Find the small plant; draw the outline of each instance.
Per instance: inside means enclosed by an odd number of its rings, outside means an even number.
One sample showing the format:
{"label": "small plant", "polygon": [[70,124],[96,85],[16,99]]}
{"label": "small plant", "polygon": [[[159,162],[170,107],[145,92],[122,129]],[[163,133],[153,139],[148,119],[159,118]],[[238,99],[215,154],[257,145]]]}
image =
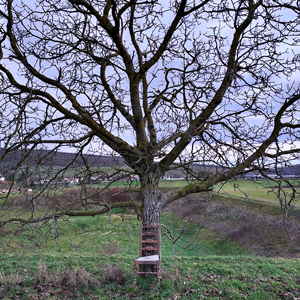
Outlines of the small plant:
{"label": "small plant", "polygon": [[39,261],[37,269],[37,272],[35,278],[35,283],[39,284],[44,283],[49,276],[48,270],[46,264],[45,264],[40,261]]}
{"label": "small plant", "polygon": [[117,254],[121,251],[120,250],[118,246],[118,242],[109,242],[111,243],[107,243],[102,246],[102,248],[103,252],[107,255]]}
{"label": "small plant", "polygon": [[65,270],[62,275],[62,284],[67,286],[76,287],[80,286],[84,287],[88,287],[95,282],[95,281],[91,274],[87,271],[86,271],[84,267],[81,267],[77,269]]}
{"label": "small plant", "polygon": [[121,266],[113,265],[107,265],[105,271],[105,275],[103,279],[103,282],[106,283],[112,283],[117,284],[115,283],[122,285],[126,282],[126,278],[125,277],[124,272]]}

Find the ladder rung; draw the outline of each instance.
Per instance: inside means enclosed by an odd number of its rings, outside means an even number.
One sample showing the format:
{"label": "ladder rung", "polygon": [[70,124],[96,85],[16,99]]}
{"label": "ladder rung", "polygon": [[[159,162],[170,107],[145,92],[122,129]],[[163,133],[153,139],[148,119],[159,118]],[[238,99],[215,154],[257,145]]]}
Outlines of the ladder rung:
{"label": "ladder rung", "polygon": [[144,225],[141,227],[146,228],[157,228],[160,226],[154,225]]}
{"label": "ladder rung", "polygon": [[142,233],[142,235],[153,236],[157,236],[158,234],[159,233],[149,232],[145,232],[147,233]]}
{"label": "ladder rung", "polygon": [[158,249],[152,246],[149,246],[142,248],[142,251],[155,251],[156,250],[157,252]]}
{"label": "ladder rung", "polygon": [[142,243],[146,243],[151,244],[149,243],[154,244],[155,244],[158,242],[152,239],[148,239],[146,240],[142,240]]}

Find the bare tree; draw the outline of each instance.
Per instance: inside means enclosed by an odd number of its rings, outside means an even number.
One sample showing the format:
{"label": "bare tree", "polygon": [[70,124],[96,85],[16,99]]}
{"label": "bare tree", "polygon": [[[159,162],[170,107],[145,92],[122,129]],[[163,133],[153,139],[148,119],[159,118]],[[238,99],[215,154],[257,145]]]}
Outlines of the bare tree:
{"label": "bare tree", "polygon": [[[299,3],[291,0],[199,1],[165,1],[111,0],[105,1],[83,0],[1,0],[0,48],[1,52],[0,76],[1,84],[1,135],[2,161],[14,153],[23,153],[22,159],[10,164],[10,172],[14,183],[22,170],[23,177],[28,178],[36,171],[41,172],[42,159],[38,160],[37,153],[50,159],[55,152],[67,146],[77,150],[75,157],[81,157],[87,174],[93,174],[85,154],[92,150],[98,154],[112,152],[123,159],[127,167],[114,163],[116,179],[132,174],[139,175],[139,185],[140,198],[123,201],[103,201],[82,193],[82,207],[59,208],[59,202],[50,214],[35,215],[34,207],[44,194],[40,189],[33,201],[29,194],[25,200],[32,209],[32,214],[27,218],[2,214],[2,225],[13,221],[32,223],[55,219],[64,216],[100,215],[118,206],[134,208],[145,224],[160,224],[162,208],[182,197],[193,193],[208,192],[217,183],[252,172],[270,178],[280,186],[290,186],[292,193],[279,198],[283,207],[287,209],[297,197],[296,188],[282,177],[282,169],[299,159],[300,98],[299,79],[299,36],[300,32]],[[159,191],[159,180],[168,170],[183,169],[191,180],[185,187],[175,191]],[[48,171],[50,178],[43,190],[47,191],[67,168]],[[195,164],[210,166],[206,172],[195,168]],[[280,176],[276,179],[270,176],[270,170]],[[88,211],[81,208],[86,205],[92,205]],[[11,199],[5,195],[5,204]],[[9,186],[11,193],[16,184]],[[40,162],[33,167],[33,160]]]}

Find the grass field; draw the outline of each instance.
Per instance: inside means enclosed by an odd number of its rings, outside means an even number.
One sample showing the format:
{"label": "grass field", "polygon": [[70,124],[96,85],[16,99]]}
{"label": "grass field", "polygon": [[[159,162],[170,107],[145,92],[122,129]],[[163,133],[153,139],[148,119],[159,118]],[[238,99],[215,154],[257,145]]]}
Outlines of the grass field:
{"label": "grass field", "polygon": [[[248,180],[243,179],[239,179],[239,180],[227,182],[223,184],[219,184],[214,187],[214,191],[218,194],[225,195],[242,199],[257,200],[274,204],[279,205],[278,194],[278,189],[274,183],[263,179],[256,181],[256,182]],[[289,201],[292,195],[292,191],[287,185],[282,188],[280,196]],[[294,202],[295,205],[300,204],[299,196],[300,194],[300,188],[296,188],[296,198]],[[299,186],[299,181],[293,181],[292,184]]]}
{"label": "grass field", "polygon": [[16,258],[6,259],[1,261],[0,288],[0,299],[7,299],[258,299],[262,300],[277,299],[297,299],[299,295],[299,260],[294,260],[273,259],[244,256],[209,256],[181,257],[179,261],[169,256],[162,257],[163,269],[162,287],[157,288],[155,278],[146,279],[138,278],[138,289],[133,288],[132,283],[133,279],[132,268],[133,256],[77,254],[70,255],[58,254],[54,255],[25,255],[21,259]]}
{"label": "grass field", "polygon": [[[158,289],[155,277],[145,278],[138,278],[138,289],[133,288],[133,259],[138,256],[139,225],[134,215],[127,215],[125,219],[119,214],[112,214],[110,220],[104,216],[97,218],[81,218],[71,219],[71,222],[60,221],[57,230],[60,236],[55,238],[48,231],[48,237],[37,234],[28,241],[28,232],[14,242],[9,244],[9,236],[2,237],[1,244],[10,248],[10,255],[4,254],[5,249],[1,248],[0,263],[0,299],[159,299],[297,299],[300,295],[299,285],[300,281],[299,271],[300,259],[265,258],[251,255],[248,250],[232,240],[231,241],[214,232],[204,228],[189,227],[180,242],[184,246],[189,244],[194,237],[199,234],[195,242],[187,250],[172,246],[165,236],[162,237],[162,262],[163,270],[162,285]],[[174,235],[182,224],[168,212],[163,215],[163,223],[171,228]],[[40,228],[45,235],[47,227]]]}
{"label": "grass field", "polygon": [[[215,187],[213,195],[209,201],[194,196],[184,202],[180,202],[173,212],[169,209],[163,213],[162,223],[170,229],[175,238],[182,233],[180,229],[192,213],[199,213],[193,216],[179,242],[181,247],[172,243],[164,234],[162,238],[162,260],[163,274],[161,289],[157,287],[156,278],[138,278],[138,289],[133,289],[133,259],[137,257],[139,245],[139,223],[134,214],[115,210],[109,216],[68,218],[60,219],[55,223],[36,224],[26,230],[19,230],[17,236],[13,236],[9,231],[3,232],[0,238],[0,299],[165,299],[169,300],[182,299],[280,299],[296,300],[300,298],[300,255],[295,254],[292,258],[269,258],[256,255],[247,245],[251,243],[265,243],[264,249],[269,249],[273,243],[281,243],[286,241],[282,237],[274,235],[274,231],[288,222],[282,223],[280,217],[270,217],[263,213],[272,207],[271,213],[278,206],[275,198],[268,198],[268,187],[266,181],[252,182],[239,180],[233,184],[229,182],[222,186]],[[182,180],[174,181],[164,180],[159,184],[162,189],[179,188],[187,183]],[[253,206],[239,189],[243,190],[250,197],[259,201],[260,206]],[[263,234],[272,234],[268,242]],[[261,220],[265,220],[271,222],[272,228]],[[243,243],[243,232],[249,243]]]}
{"label": "grass field", "polygon": [[[81,217],[66,219],[59,219],[55,225],[51,222],[37,225],[24,230],[17,236],[3,235],[1,239],[0,249],[2,253],[12,253],[19,254],[25,251],[32,253],[36,252],[40,254],[53,253],[57,252],[73,254],[74,253],[88,253],[98,255],[102,253],[116,254],[120,252],[123,255],[137,255],[139,246],[139,223],[133,214],[112,213],[109,217],[105,215],[97,217]],[[182,235],[180,242],[181,246],[185,247],[193,242],[191,246],[186,249],[180,247],[172,244],[164,235],[162,238],[162,255],[174,254],[174,256],[183,256],[204,255],[209,254],[213,255],[224,254],[249,254],[249,252],[240,245],[231,241],[216,233],[205,228],[192,223],[186,227],[186,233]],[[163,214],[162,223],[166,226],[171,229],[175,238],[181,233],[180,229],[184,226],[185,223],[169,212]]]}
{"label": "grass field", "polygon": [[[279,204],[278,200],[277,195],[278,190],[275,183],[264,179],[253,181],[245,179],[237,179],[239,180],[225,182],[214,186],[214,192],[219,195],[232,197],[239,198],[243,200],[248,199],[257,200],[267,202],[274,204]],[[163,190],[173,188],[179,188],[183,187],[188,184],[186,180],[160,180],[160,188]],[[296,189],[297,194],[300,195],[300,182],[296,180],[291,181],[291,183],[296,186],[299,186]],[[287,200],[292,193],[290,189],[287,186],[282,188],[286,194]],[[300,205],[300,196],[297,197],[295,203]]]}

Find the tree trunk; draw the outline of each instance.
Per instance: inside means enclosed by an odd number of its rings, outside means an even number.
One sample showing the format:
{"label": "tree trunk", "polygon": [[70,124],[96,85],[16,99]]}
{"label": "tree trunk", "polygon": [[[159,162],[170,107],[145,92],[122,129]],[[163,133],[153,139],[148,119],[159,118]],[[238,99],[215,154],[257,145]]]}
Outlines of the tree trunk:
{"label": "tree trunk", "polygon": [[[141,178],[141,185],[143,201],[142,221],[143,225],[161,225],[161,217],[163,205],[163,197],[159,190],[159,184],[160,174],[155,172],[151,173],[146,172]],[[140,269],[144,272],[157,272],[157,265],[142,265]],[[142,254],[146,256],[154,254],[150,251],[144,251]]]}
{"label": "tree trunk", "polygon": [[160,175],[155,173],[145,173],[141,179],[141,187],[143,200],[143,204],[142,219],[143,225],[160,225],[161,221],[161,216],[163,204],[163,199],[162,195],[159,190],[159,181]]}

